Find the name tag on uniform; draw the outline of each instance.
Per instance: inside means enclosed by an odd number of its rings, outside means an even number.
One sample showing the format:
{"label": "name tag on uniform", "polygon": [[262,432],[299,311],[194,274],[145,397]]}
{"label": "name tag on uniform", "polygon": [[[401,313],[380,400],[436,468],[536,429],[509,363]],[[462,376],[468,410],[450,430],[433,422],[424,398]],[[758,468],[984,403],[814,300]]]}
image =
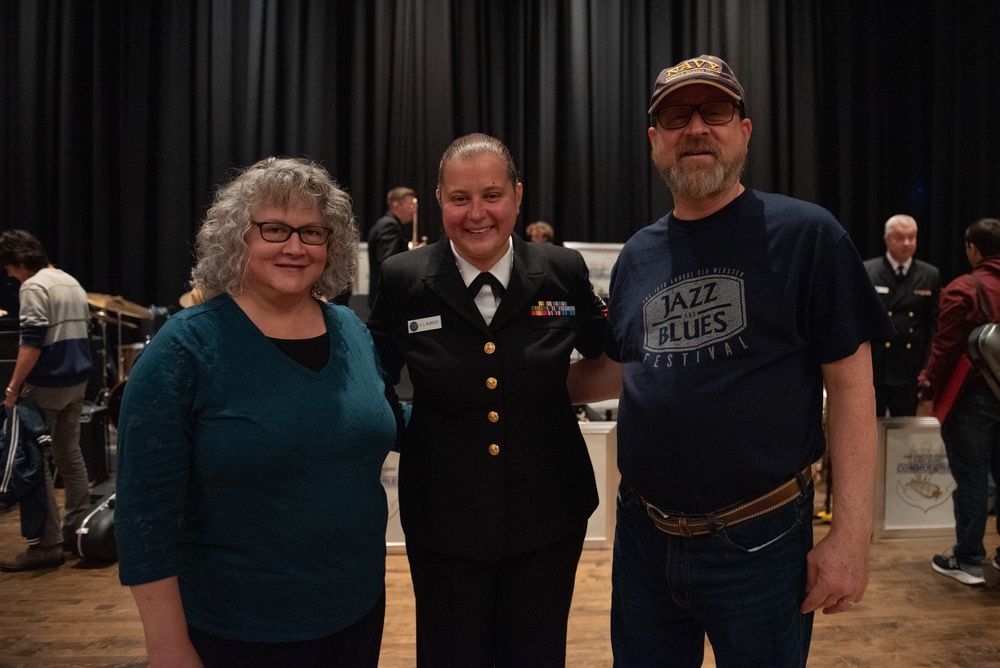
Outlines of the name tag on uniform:
{"label": "name tag on uniform", "polygon": [[932,296],[932,291],[924,289],[920,289],[922,290],[915,290],[914,293],[915,295],[923,297],[928,297]]}
{"label": "name tag on uniform", "polygon": [[878,294],[888,294],[890,291],[888,287],[886,286],[881,286],[875,285],[875,289]]}
{"label": "name tag on uniform", "polygon": [[408,333],[412,334],[427,331],[442,329],[442,323],[440,315],[408,321],[407,324]]}

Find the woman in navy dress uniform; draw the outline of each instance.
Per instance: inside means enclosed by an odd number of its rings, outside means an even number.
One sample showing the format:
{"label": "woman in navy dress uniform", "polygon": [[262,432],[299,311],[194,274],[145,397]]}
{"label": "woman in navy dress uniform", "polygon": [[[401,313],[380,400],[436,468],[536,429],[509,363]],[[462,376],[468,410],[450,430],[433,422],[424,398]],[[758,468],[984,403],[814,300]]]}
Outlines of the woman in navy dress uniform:
{"label": "woman in navy dress uniform", "polygon": [[564,666],[567,618],[588,518],[599,503],[593,470],[565,384],[573,348],[589,359],[601,356],[604,326],[604,303],[594,294],[584,260],[578,252],[551,245],[528,244],[513,234],[522,196],[522,185],[507,147],[492,136],[473,134],[457,138],[444,153],[439,166],[437,195],[447,236],[434,245],[391,257],[382,267],[369,325],[389,378],[396,381],[405,364],[413,384],[413,413],[401,447],[399,470],[400,511],[416,598],[418,666]]}

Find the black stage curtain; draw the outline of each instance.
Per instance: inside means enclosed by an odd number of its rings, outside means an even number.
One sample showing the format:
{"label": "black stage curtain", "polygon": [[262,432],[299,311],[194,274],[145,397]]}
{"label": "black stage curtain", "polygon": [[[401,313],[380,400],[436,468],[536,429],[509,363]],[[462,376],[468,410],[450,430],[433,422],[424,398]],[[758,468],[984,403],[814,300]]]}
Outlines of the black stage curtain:
{"label": "black stage curtain", "polygon": [[652,81],[661,68],[705,52],[719,54],[731,63],[747,90],[749,114],[754,126],[746,184],[820,203],[840,218],[864,257],[883,253],[882,224],[892,213],[911,213],[921,223],[918,256],[939,265],[947,279],[966,270],[960,233],[975,217],[1000,214],[1000,125],[994,119],[1000,83],[1000,2],[936,0],[842,2],[789,0],[0,0],[0,138],[0,225],[35,230],[56,262],[78,277],[89,291],[115,293],[144,304],[175,304],[190,272],[192,238],[216,185],[232,170],[268,155],[308,156],[324,164],[352,196],[363,232],[382,213],[387,189],[408,184],[419,193],[421,232],[438,239],[441,219],[434,195],[439,155],[454,137],[477,130],[497,135],[511,147],[526,185],[521,224],[544,218],[555,224],[558,239],[618,243],[670,210],[670,197],[649,163],[645,110]]}

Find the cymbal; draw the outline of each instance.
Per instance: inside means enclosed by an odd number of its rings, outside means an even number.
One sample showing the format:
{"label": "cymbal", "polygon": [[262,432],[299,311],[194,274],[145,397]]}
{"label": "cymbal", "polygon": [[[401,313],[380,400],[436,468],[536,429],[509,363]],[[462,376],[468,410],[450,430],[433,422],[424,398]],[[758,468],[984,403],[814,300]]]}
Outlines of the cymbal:
{"label": "cymbal", "polygon": [[205,300],[203,292],[198,287],[194,287],[191,291],[186,292],[179,297],[179,304],[184,308],[196,305],[201,303]]}
{"label": "cymbal", "polygon": [[133,302],[127,300],[120,296],[115,296],[99,293],[87,293],[88,303],[95,308],[137,318],[152,319],[152,315],[149,309]]}
{"label": "cymbal", "polygon": [[91,311],[91,317],[101,322],[108,324],[117,326],[120,325],[129,328],[138,329],[137,325],[120,319],[108,314],[104,310]]}

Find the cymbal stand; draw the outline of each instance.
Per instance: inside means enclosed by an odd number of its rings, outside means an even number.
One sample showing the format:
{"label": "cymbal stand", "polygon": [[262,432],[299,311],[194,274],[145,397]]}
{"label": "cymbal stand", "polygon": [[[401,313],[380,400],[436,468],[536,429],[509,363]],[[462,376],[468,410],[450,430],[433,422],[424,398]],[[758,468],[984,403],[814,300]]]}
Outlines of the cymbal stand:
{"label": "cymbal stand", "polygon": [[[111,456],[111,444],[112,442],[110,412],[111,408],[109,401],[113,390],[109,389],[108,394],[109,400],[107,406],[107,410],[109,414],[105,416],[104,423],[106,438],[106,455],[109,463],[108,470],[116,474],[116,467],[113,463],[116,458]],[[117,324],[117,367],[118,383],[124,382],[124,373],[123,371],[124,361],[122,341],[122,314],[118,313],[116,318]],[[117,450],[117,429],[115,433],[116,452]]]}
{"label": "cymbal stand", "polygon": [[[110,389],[108,385],[108,371],[107,366],[108,354],[107,324],[104,318],[108,316],[104,310],[98,310],[95,314],[100,325],[102,337],[100,355],[102,387],[97,396],[97,405],[104,404],[110,395]],[[101,419],[103,430],[103,439],[106,470],[114,472],[113,459],[110,453],[111,434],[110,429],[110,422],[105,414]]]}
{"label": "cymbal stand", "polygon": [[119,383],[125,381],[124,366],[124,359],[122,341],[122,325],[121,314],[119,314],[117,325],[117,348],[118,364],[117,362],[118,380]]}
{"label": "cymbal stand", "polygon": [[[100,397],[103,393],[108,391],[107,356],[107,332],[106,334],[107,324],[102,318],[97,318],[101,331],[101,368],[102,372],[101,377],[102,383],[102,387],[98,395]],[[98,311],[97,315],[103,315],[104,311]]]}

